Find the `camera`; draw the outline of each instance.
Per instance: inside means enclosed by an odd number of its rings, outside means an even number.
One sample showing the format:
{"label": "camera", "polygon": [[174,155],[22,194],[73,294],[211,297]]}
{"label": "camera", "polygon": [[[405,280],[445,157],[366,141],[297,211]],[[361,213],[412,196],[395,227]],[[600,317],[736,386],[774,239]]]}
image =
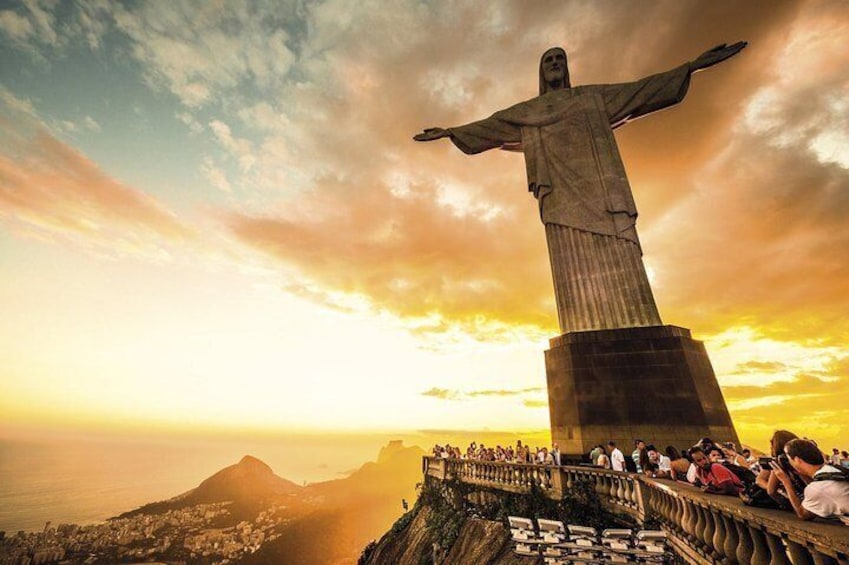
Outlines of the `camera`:
{"label": "camera", "polygon": [[758,463],[762,469],[770,469],[770,463],[775,460],[774,458],[766,456],[763,456],[758,458]]}

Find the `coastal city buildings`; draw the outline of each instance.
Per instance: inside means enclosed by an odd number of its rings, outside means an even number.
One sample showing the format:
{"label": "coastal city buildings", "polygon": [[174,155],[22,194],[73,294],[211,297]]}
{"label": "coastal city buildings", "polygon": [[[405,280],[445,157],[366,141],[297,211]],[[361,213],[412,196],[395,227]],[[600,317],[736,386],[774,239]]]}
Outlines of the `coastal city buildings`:
{"label": "coastal city buildings", "polygon": [[113,519],[103,523],[84,526],[64,523],[55,528],[48,522],[43,531],[28,533],[21,531],[16,534],[0,533],[0,565],[37,565],[53,563],[97,565],[111,563],[150,563],[155,560],[174,562],[203,562],[213,564],[236,563],[240,557],[255,552],[266,542],[276,539],[280,534],[274,530],[286,521],[281,515],[286,506],[273,506],[259,513],[253,521],[240,521],[234,525],[225,525],[232,521],[228,507],[230,503],[198,504],[197,505],[160,514],[141,514],[130,517]]}

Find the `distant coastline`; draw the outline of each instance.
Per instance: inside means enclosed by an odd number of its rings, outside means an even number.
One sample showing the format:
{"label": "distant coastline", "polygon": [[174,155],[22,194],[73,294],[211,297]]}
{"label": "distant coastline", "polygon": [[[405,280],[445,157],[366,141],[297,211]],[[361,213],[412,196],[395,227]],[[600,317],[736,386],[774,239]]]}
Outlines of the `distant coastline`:
{"label": "distant coastline", "polygon": [[341,478],[375,456],[385,438],[364,438],[350,440],[308,442],[300,438],[270,442],[230,439],[214,442],[171,441],[157,443],[130,438],[88,439],[0,439],[0,531],[12,534],[22,530],[28,532],[42,531],[48,521],[55,525],[70,523],[81,525],[94,524],[153,501],[165,499],[188,490],[215,471],[237,460],[246,452],[258,453],[282,475],[300,484]]}
{"label": "distant coastline", "polygon": [[[151,501],[140,508],[92,525],[47,522],[41,531],[21,532],[0,536],[0,563],[41,563],[60,562],[70,564],[109,565],[128,562],[195,563],[199,565],[226,562],[236,565],[259,565],[296,560],[307,565],[352,564],[365,545],[394,523],[407,509],[405,500],[415,500],[424,452],[419,446],[405,446],[401,440],[394,440],[380,448],[379,453],[345,478],[299,485],[280,476],[265,462],[250,454],[210,475],[190,490],[164,500]],[[331,544],[325,536],[328,531],[336,532]],[[363,516],[363,507],[369,508],[367,516]]]}

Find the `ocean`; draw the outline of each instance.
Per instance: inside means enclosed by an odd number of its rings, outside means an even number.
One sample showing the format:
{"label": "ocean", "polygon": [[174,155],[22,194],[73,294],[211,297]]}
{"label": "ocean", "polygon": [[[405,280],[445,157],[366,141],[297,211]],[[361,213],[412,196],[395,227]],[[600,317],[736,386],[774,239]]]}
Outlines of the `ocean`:
{"label": "ocean", "polygon": [[292,436],[270,439],[245,439],[142,438],[137,436],[69,437],[0,439],[0,530],[11,534],[20,530],[35,531],[43,529],[46,522],[88,524],[102,521],[150,502],[167,499],[189,490],[222,468],[236,463],[245,455],[252,455],[267,463],[277,475],[300,484],[342,478],[368,461],[376,460],[380,448],[393,438],[389,436]]}

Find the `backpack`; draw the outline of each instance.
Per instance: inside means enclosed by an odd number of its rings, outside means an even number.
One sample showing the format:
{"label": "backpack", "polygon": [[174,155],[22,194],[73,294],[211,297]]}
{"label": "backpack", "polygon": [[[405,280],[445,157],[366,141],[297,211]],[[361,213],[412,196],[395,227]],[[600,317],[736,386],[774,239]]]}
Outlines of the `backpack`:
{"label": "backpack", "polygon": [[738,495],[745,505],[753,507],[776,509],[788,509],[792,508],[789,503],[785,505],[780,503],[768,495],[766,490],[753,483],[746,483],[743,491]]}
{"label": "backpack", "polygon": [[823,473],[818,473],[813,479],[814,482],[831,480],[832,481],[849,482],[849,470],[841,466],[836,466],[830,465],[838,470],[837,472],[830,471]]}
{"label": "backpack", "polygon": [[732,463],[722,462],[721,465],[734,474],[746,486],[755,484],[756,479],[756,474],[749,469]]}

